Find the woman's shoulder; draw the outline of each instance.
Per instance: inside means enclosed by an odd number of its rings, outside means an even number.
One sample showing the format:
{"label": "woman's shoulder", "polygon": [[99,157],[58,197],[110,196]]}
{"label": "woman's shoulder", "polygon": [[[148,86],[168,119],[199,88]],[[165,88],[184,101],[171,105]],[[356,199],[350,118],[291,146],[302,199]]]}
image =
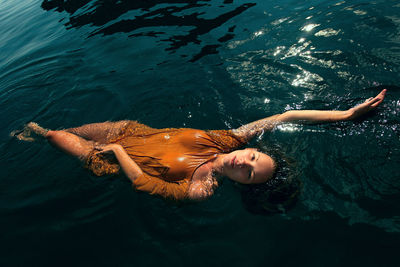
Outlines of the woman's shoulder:
{"label": "woman's shoulder", "polygon": [[245,139],[234,133],[234,131],[230,130],[207,130],[206,133],[211,138],[222,147],[225,148],[223,149],[229,151],[231,150],[242,146],[246,143]]}

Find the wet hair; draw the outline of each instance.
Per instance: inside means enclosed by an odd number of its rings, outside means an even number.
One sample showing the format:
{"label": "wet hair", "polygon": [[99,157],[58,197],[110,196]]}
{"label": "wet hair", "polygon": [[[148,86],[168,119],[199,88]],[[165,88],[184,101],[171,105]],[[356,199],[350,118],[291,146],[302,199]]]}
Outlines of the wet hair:
{"label": "wet hair", "polygon": [[276,168],[272,178],[270,178],[267,182],[260,184],[256,184],[240,185],[241,195],[244,206],[250,212],[258,214],[265,214],[284,213],[295,205],[302,188],[302,184],[298,177],[295,161],[286,156],[276,148],[269,148],[265,152],[275,160]]}

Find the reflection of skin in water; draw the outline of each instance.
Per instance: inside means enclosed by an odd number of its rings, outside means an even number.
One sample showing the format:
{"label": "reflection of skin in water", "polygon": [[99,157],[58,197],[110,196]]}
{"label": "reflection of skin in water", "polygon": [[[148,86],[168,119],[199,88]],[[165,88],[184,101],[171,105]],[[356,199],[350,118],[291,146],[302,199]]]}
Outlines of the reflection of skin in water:
{"label": "reflection of skin in water", "polygon": [[[175,184],[171,191],[158,193],[166,197],[185,198],[196,200],[202,200],[212,195],[218,184],[217,177],[225,176],[234,181],[244,184],[255,184],[267,182],[273,177],[276,167],[275,161],[268,155],[254,149],[236,150],[229,153],[219,153],[208,160],[197,166],[193,174],[189,179],[188,184]],[[128,121],[90,124],[62,131],[49,131],[33,123],[29,123],[23,132],[14,134],[18,139],[30,141],[29,132],[32,131],[47,138],[50,143],[65,152],[85,161],[93,153],[101,155],[110,154],[114,155],[119,165],[127,177],[136,185],[137,180],[144,175],[140,166],[126,153],[129,148],[117,143],[107,143],[101,140],[109,140],[110,135],[115,135],[118,139],[119,129],[124,129]],[[313,123],[342,121],[355,119],[374,109],[384,100],[386,89],[375,97],[367,100],[363,103],[347,110],[343,111],[330,110],[326,111],[314,110],[293,110],[271,116],[242,126],[231,131],[233,135],[244,142],[248,142],[253,138],[265,131],[270,131],[280,124],[290,122],[309,122]],[[188,129],[181,132],[199,132],[194,135],[201,135],[203,131]],[[194,140],[185,138],[185,142],[198,142],[197,136]],[[187,157],[187,154],[176,155],[178,159]],[[178,143],[176,147],[189,145]],[[184,194],[174,194],[180,190]],[[145,188],[144,191],[155,192]],[[168,135],[166,139],[173,138]],[[167,180],[162,183],[169,183]]]}
{"label": "reflection of skin in water", "polygon": [[[165,38],[165,32],[150,30],[145,28],[170,26],[175,28],[178,27],[189,27],[190,30],[184,29],[185,34],[179,35],[174,35],[161,40],[170,42],[171,46],[165,50],[176,50],[191,43],[197,44],[201,43],[200,36],[205,34],[219,27],[234,17],[241,14],[249,8],[255,5],[254,3],[245,3],[227,12],[223,8],[223,13],[213,18],[204,18],[208,15],[199,13],[199,8],[203,7],[203,11],[211,10],[215,11],[221,8],[220,4],[216,7],[209,7],[210,4],[203,1],[178,1],[131,1],[127,0],[123,1],[99,1],[93,4],[95,8],[89,11],[75,14],[76,11],[83,7],[91,1],[70,1],[43,1],[41,7],[46,10],[55,10],[60,12],[65,11],[71,14],[69,20],[66,24],[67,27],[80,27],[84,25],[89,25],[101,28],[92,32],[90,36],[99,34],[108,35],[121,32],[128,33],[132,33],[129,37],[144,36],[150,36],[154,37],[162,35]],[[190,61],[195,61],[208,54],[217,53],[216,48],[220,47],[220,43],[226,42],[234,37],[233,32],[235,26],[231,26],[225,35],[220,37],[217,44],[204,45],[200,53],[194,56]],[[137,11],[137,14],[109,24],[111,21],[116,20],[121,16],[131,11]],[[228,5],[233,3],[226,2],[223,4]],[[157,5],[163,6],[158,8]]]}

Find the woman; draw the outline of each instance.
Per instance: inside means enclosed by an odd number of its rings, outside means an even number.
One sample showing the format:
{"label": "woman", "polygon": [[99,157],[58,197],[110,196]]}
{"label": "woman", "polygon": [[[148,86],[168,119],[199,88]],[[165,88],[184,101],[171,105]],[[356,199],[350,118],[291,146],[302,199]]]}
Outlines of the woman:
{"label": "woman", "polygon": [[221,130],[207,131],[191,129],[154,129],[134,121],[127,121],[96,123],[59,131],[47,130],[32,122],[26,125],[25,129],[15,136],[21,140],[33,140],[28,136],[33,132],[44,137],[54,146],[84,162],[86,166],[97,175],[111,174],[118,173],[120,169],[132,182],[136,189],[176,200],[188,199],[195,200],[202,200],[212,195],[218,184],[218,177],[226,176],[232,180],[244,184],[252,184],[263,183],[272,179],[277,167],[275,160],[268,155],[251,148],[240,150],[234,150],[264,131],[272,130],[277,124],[285,122],[331,122],[355,119],[377,107],[385,98],[386,88],[375,97],[368,99],[364,103],[344,111],[292,110],[250,123],[233,130]]}

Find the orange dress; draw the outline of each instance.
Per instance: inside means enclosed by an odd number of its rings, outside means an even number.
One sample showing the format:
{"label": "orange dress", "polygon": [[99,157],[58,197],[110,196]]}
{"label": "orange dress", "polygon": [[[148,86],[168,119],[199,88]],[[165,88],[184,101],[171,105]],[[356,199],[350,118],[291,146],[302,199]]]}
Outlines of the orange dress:
{"label": "orange dress", "polygon": [[[159,129],[155,129],[139,123],[132,121],[127,124],[115,138],[109,140],[109,143],[116,143],[121,145],[127,153],[143,171],[143,175],[137,177],[133,183],[136,189],[168,198],[177,199],[182,199],[186,198],[192,177],[197,168],[203,164],[215,158],[219,153],[227,153],[244,144],[244,140],[235,135],[230,130],[215,130],[207,131],[192,129],[179,129],[173,128]],[[119,165],[114,158],[107,158],[107,155],[97,154],[93,150],[87,161],[86,165],[95,175],[113,174],[119,172]]]}

